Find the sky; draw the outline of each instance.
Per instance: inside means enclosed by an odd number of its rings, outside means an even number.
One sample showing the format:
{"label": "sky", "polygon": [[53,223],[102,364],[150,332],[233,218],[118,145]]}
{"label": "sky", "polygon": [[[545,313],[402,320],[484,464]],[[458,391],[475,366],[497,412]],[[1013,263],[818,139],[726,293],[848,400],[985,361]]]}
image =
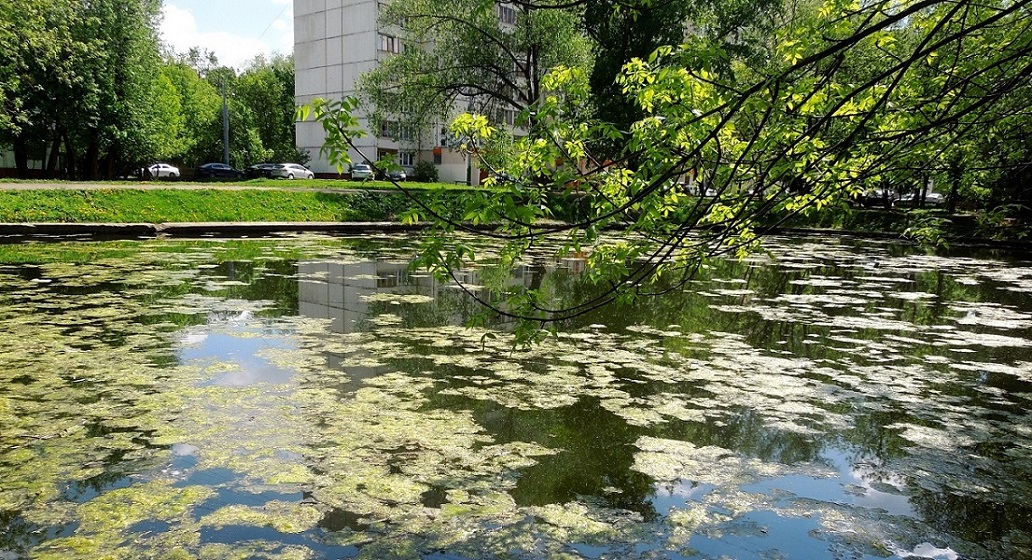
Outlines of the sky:
{"label": "sky", "polygon": [[163,17],[160,29],[162,40],[177,52],[186,53],[192,46],[213,51],[221,64],[241,68],[260,53],[267,57],[273,53],[289,54],[293,53],[293,0],[250,0],[243,2],[236,0],[164,0]]}

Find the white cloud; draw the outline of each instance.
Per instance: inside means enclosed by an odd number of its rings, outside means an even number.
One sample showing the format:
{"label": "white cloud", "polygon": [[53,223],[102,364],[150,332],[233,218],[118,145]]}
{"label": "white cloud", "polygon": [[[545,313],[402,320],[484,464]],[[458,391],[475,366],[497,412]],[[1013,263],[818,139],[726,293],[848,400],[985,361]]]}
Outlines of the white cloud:
{"label": "white cloud", "polygon": [[[227,31],[201,32],[193,13],[174,4],[166,4],[163,8],[163,18],[160,32],[162,40],[176,52],[183,53],[194,47],[214,52],[220,63],[240,68],[259,54],[270,55],[274,52],[289,53],[293,51],[293,34],[292,9],[286,9],[281,16],[270,25],[267,31],[259,38],[260,29],[251,36]],[[276,5],[287,5],[292,0],[273,0]]]}

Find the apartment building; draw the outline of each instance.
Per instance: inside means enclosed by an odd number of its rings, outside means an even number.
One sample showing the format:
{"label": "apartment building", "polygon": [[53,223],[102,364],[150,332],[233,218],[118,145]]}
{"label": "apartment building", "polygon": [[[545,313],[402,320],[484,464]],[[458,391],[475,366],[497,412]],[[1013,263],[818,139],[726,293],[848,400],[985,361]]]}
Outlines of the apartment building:
{"label": "apartment building", "polygon": [[[404,42],[397,30],[381,29],[378,20],[381,4],[376,0],[294,0],[296,88],[295,94],[298,105],[308,103],[317,97],[332,100],[356,94],[358,81],[363,74],[375,68],[381,61],[405,48]],[[369,134],[355,142],[366,157],[375,160],[386,154],[393,154],[397,160],[410,174],[418,161],[430,161],[437,165],[441,181],[478,183],[479,172],[475,161],[448,147],[443,123],[422,134],[400,129],[386,122],[377,130],[371,130],[368,120],[361,118],[361,123]],[[320,152],[324,137],[321,125],[313,122],[301,122],[296,124],[298,147],[313,156],[309,166],[320,176],[335,176],[337,171]],[[354,149],[350,155],[353,162],[361,162],[362,156]]]}

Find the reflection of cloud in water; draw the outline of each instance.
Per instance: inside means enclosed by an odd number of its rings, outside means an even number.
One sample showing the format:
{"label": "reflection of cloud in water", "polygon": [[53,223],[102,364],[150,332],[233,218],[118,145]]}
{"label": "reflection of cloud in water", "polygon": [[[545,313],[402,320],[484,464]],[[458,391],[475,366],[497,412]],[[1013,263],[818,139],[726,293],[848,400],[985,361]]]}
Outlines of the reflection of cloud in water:
{"label": "reflection of cloud in water", "polygon": [[183,346],[193,346],[201,344],[206,340],[208,336],[208,332],[188,332],[182,337],[181,341]]}
{"label": "reflection of cloud in water", "polygon": [[949,548],[941,549],[936,547],[930,543],[925,542],[918,545],[911,551],[897,549],[892,552],[901,558],[917,558],[939,560],[958,560],[960,557],[956,552]]}
{"label": "reflection of cloud in water", "polygon": [[272,366],[264,367],[254,367],[253,365],[239,371],[226,373],[218,376],[213,380],[212,384],[221,387],[244,387],[262,383],[277,384],[289,381],[293,375],[292,371]]}
{"label": "reflection of cloud in water", "polygon": [[176,456],[190,456],[195,455],[199,450],[198,446],[188,444],[178,443],[173,445],[171,449],[172,453]]}
{"label": "reflection of cloud in water", "polygon": [[902,493],[905,487],[905,481],[903,477],[894,473],[879,472],[876,466],[868,463],[859,463],[852,466],[849,473],[853,478],[858,489],[862,489],[863,493],[857,495],[857,505],[863,507],[884,510],[890,514],[911,517],[915,517],[915,512],[907,496]]}
{"label": "reflection of cloud in water", "polygon": [[229,334],[196,332],[188,336],[195,343],[182,349],[181,358],[184,363],[195,363],[203,368],[211,368],[211,377],[201,384],[225,387],[243,387],[258,384],[281,384],[289,382],[294,377],[294,370],[273,364],[259,355],[260,351],[275,348],[294,349],[294,344],[286,338],[276,338],[267,335],[263,338],[254,337],[253,333],[241,327],[232,329]]}

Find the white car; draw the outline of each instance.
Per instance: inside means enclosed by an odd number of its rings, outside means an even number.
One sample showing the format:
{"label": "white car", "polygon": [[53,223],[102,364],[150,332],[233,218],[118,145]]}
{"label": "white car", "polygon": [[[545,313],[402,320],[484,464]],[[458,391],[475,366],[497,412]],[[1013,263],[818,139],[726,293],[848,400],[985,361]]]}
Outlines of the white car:
{"label": "white car", "polygon": [[351,179],[356,180],[363,180],[372,178],[374,176],[374,172],[371,166],[367,164],[355,164],[351,170]]}
{"label": "white car", "polygon": [[314,179],[315,175],[312,171],[300,164],[288,163],[275,165],[270,171],[270,176],[289,179],[301,178],[302,179]]}
{"label": "white car", "polygon": [[143,178],[147,179],[170,178],[179,178],[181,174],[179,168],[165,163],[155,163],[143,169]]}

